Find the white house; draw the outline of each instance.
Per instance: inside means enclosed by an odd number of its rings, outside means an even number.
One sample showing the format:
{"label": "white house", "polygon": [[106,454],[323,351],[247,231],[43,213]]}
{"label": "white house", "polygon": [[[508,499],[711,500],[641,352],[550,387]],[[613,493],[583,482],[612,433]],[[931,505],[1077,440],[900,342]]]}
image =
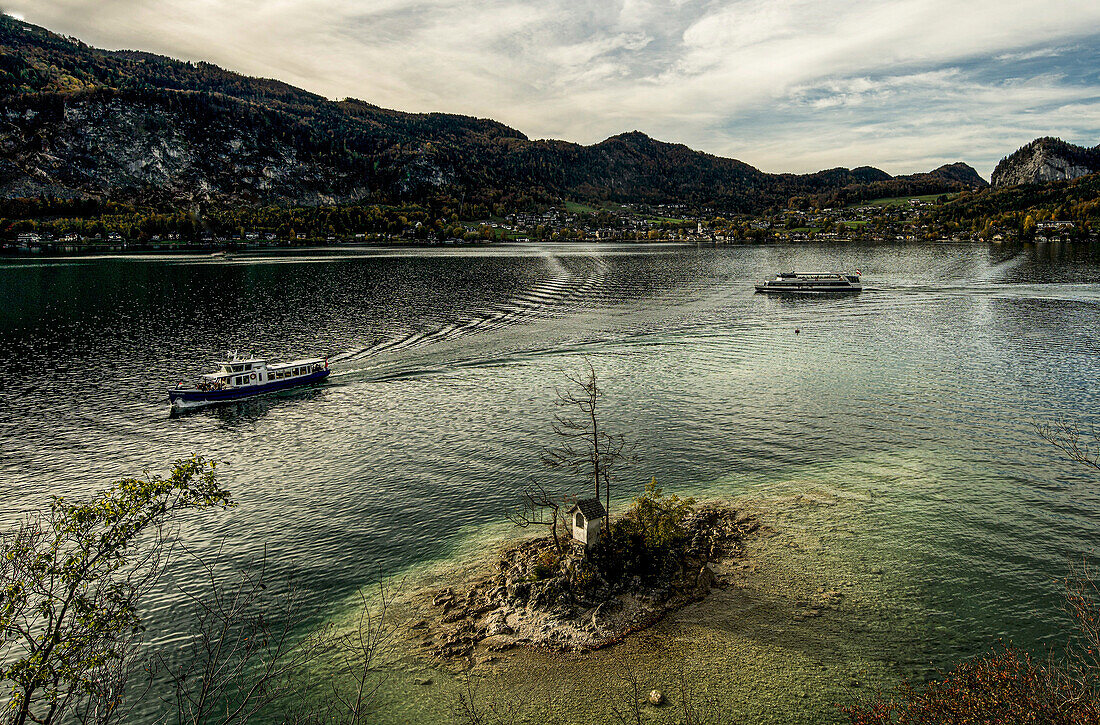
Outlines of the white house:
{"label": "white house", "polygon": [[586,549],[591,548],[597,541],[606,517],[605,509],[597,499],[580,499],[568,511],[571,520],[572,532],[572,537],[584,545]]}

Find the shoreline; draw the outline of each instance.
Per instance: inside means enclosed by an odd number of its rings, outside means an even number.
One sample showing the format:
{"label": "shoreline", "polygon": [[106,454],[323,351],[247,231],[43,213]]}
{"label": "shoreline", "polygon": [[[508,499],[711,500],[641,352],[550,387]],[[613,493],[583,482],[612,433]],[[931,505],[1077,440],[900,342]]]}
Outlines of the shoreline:
{"label": "shoreline", "polygon": [[[687,239],[636,240],[623,239],[619,240],[561,240],[550,242],[532,242],[502,241],[453,243],[449,242],[427,243],[416,241],[370,240],[351,242],[263,245],[265,244],[151,246],[137,245],[109,246],[86,245],[59,250],[32,250],[0,245],[0,259],[45,259],[90,257],[197,256],[222,257],[226,254],[239,253],[243,254],[291,252],[316,250],[399,249],[468,249],[512,246],[530,248],[564,245],[589,246],[617,245],[733,248],[738,247],[805,247],[835,245],[878,246],[955,246],[1000,248],[1004,247],[1056,243],[1052,241],[1044,242],[996,242],[992,241],[940,239],[932,240],[869,240],[847,239],[809,240],[775,240],[755,241],[747,239],[723,242]],[[1059,243],[1070,244],[1093,244],[1096,240],[1075,240]]]}
{"label": "shoreline", "polygon": [[[483,708],[509,704],[523,712],[516,722],[579,722],[561,715],[585,704],[596,709],[587,721],[610,720],[629,680],[662,692],[667,700],[661,707],[646,705],[647,721],[671,724],[683,719],[680,709],[685,697],[702,698],[738,722],[771,723],[846,722],[835,705],[869,694],[871,687],[890,687],[909,676],[922,676],[926,668],[911,669],[922,657],[898,652],[899,643],[920,645],[921,617],[906,603],[890,601],[898,592],[885,590],[883,571],[829,550],[839,541],[849,543],[853,520],[862,518],[861,502],[817,492],[762,501],[756,498],[716,499],[750,515],[761,524],[760,534],[747,538],[742,552],[714,570],[726,586],[714,587],[707,596],[668,610],[652,624],[600,649],[516,645],[490,651],[488,641],[465,656],[449,658],[432,655],[425,627],[415,627],[433,607],[429,596],[491,574],[500,550],[517,545],[517,537],[499,538],[490,555],[473,562],[476,552],[405,577],[396,610],[400,655],[389,665],[377,716],[378,723],[428,723],[452,721],[461,698],[475,696]],[[684,672],[692,692],[683,689]]]}

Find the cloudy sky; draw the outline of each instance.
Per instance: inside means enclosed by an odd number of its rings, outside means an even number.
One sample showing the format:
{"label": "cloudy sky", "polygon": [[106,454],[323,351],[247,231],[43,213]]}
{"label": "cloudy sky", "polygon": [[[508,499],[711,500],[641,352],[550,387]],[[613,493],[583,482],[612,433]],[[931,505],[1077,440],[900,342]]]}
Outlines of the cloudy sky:
{"label": "cloudy sky", "polygon": [[965,160],[987,176],[1000,158],[1038,135],[1054,135],[1088,146],[1100,144],[1100,0],[0,0],[0,9],[99,47],[141,49],[190,60],[207,60],[239,72],[277,78],[333,98],[353,97],[402,110],[454,112],[497,119],[535,138],[560,138],[588,144],[633,129],[713,153],[737,158],[769,171],[807,171],[836,166],[874,165],[896,174],[929,169],[946,162]]}

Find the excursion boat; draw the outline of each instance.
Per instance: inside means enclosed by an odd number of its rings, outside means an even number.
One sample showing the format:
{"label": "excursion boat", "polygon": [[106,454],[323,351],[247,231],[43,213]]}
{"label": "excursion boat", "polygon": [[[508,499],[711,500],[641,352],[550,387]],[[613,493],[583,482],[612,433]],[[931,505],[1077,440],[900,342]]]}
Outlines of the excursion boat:
{"label": "excursion boat", "polygon": [[773,279],[755,285],[755,292],[778,293],[815,294],[823,293],[828,294],[861,292],[861,274],[858,269],[855,274],[841,273],[807,273],[786,272],[780,273]]}
{"label": "excursion boat", "polygon": [[169,391],[169,401],[175,408],[189,408],[235,401],[277,391],[306,385],[320,381],[329,375],[328,358],[315,358],[296,360],[290,362],[269,364],[262,358],[241,359],[234,353],[229,353],[226,361],[219,363],[219,370],[205,375],[191,388],[182,383]]}

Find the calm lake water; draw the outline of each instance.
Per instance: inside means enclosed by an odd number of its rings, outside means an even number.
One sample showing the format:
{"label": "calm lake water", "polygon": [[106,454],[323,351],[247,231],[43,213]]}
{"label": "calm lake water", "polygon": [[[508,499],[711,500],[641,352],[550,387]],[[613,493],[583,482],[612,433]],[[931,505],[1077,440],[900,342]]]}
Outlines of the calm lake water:
{"label": "calm lake water", "polygon": [[[165,470],[172,460],[197,453],[222,462],[222,476],[241,505],[181,522],[186,547],[241,567],[265,551],[275,576],[293,576],[320,617],[374,576],[463,555],[481,527],[500,524],[522,485],[537,478],[562,491],[581,491],[581,485],[539,467],[538,450],[549,443],[555,385],[589,358],[606,390],[607,423],[636,442],[640,461],[624,471],[616,496],[622,504],[654,476],[669,490],[701,496],[748,496],[779,501],[813,489],[853,503],[861,525],[823,555],[881,574],[908,611],[904,632],[886,627],[875,636],[915,673],[980,652],[999,636],[1033,648],[1063,641],[1059,577],[1100,543],[1100,484],[1087,470],[1064,461],[1036,435],[1032,424],[1067,418],[1100,428],[1100,263],[1094,250],[1043,246],[1009,250],[976,246],[836,246],[712,248],[604,245],[424,250],[370,249],[204,257],[144,257],[0,260],[0,521],[6,525],[54,494],[85,495],[122,476]],[[274,359],[319,354],[331,355],[333,374],[324,386],[179,416],[169,416],[166,388],[204,372],[229,348]],[[862,269],[867,289],[859,296],[830,299],[782,299],[753,294],[753,280],[790,269]],[[155,601],[156,630],[168,635],[181,600],[169,591]],[[175,577],[185,582],[190,566],[180,559]]]}

